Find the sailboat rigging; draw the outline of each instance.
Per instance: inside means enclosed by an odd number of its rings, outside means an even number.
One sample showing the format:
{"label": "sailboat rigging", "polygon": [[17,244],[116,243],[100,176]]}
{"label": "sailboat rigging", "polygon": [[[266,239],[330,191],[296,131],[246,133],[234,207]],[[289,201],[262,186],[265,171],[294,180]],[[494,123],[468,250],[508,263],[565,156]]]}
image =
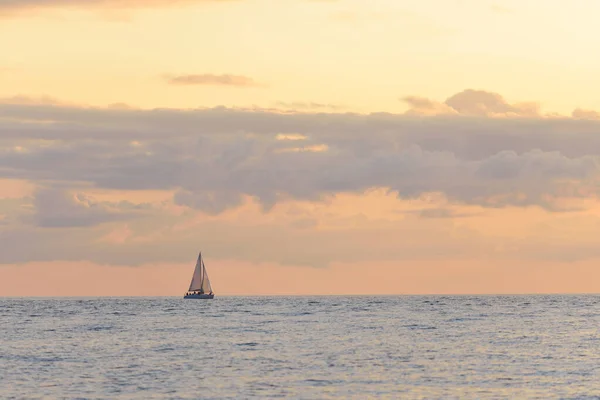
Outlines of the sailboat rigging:
{"label": "sailboat rigging", "polygon": [[184,299],[214,299],[214,294],[211,285],[204,263],[201,252],[200,251],[197,261],[192,278],[188,291],[184,296]]}

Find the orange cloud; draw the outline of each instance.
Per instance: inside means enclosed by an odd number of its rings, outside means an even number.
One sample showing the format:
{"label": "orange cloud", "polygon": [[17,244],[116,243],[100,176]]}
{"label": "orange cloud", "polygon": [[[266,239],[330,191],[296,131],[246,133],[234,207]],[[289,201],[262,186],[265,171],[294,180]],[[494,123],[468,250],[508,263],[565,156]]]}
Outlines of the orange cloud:
{"label": "orange cloud", "polygon": [[239,75],[223,74],[219,75],[211,74],[191,74],[189,75],[167,76],[165,77],[168,83],[174,85],[179,85],[183,86],[190,85],[219,85],[224,86],[247,87],[251,87],[264,86],[259,84],[250,77]]}
{"label": "orange cloud", "polygon": [[35,189],[35,185],[30,182],[24,180],[10,179],[0,179],[0,199],[5,198],[20,198],[32,195]]}
{"label": "orange cloud", "polygon": [[572,117],[576,119],[593,120],[600,120],[600,112],[593,110],[587,110],[579,108],[576,108],[572,113]]}
{"label": "orange cloud", "polygon": [[87,0],[83,1],[79,0],[2,0],[0,3],[0,10],[38,9],[59,8],[72,8],[76,9],[97,8],[118,8],[122,9],[135,8],[151,8],[181,6],[189,4],[200,3],[219,2],[236,1],[234,0]]}
{"label": "orange cloud", "polygon": [[492,92],[480,90],[467,89],[448,98],[445,102],[441,103],[430,99],[416,96],[408,96],[400,100],[405,101],[410,107],[406,114],[413,115],[438,115],[442,114],[472,116],[483,117],[540,117],[539,104],[532,102],[518,103],[510,104],[499,94]]}

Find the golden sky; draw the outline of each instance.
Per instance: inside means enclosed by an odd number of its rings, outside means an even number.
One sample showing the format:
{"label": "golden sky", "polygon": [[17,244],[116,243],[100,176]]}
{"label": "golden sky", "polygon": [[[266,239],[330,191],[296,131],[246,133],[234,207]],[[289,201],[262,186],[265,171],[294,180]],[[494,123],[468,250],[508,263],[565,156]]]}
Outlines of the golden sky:
{"label": "golden sky", "polygon": [[198,250],[202,248],[217,294],[359,294],[597,292],[600,221],[598,190],[600,138],[599,57],[600,26],[596,23],[600,2],[587,0],[568,3],[551,1],[393,0],[180,0],[89,0],[0,0],[0,211],[0,295],[179,295],[187,289]]}

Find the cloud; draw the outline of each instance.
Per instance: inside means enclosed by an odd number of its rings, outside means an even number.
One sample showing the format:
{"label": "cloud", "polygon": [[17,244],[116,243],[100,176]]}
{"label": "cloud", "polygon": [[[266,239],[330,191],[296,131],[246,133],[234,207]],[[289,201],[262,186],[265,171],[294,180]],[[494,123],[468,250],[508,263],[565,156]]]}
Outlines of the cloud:
{"label": "cloud", "polygon": [[[276,205],[270,213],[262,215],[256,204],[246,203],[237,210],[229,210],[219,217],[209,216],[189,210],[181,214],[149,213],[137,218],[76,228],[39,228],[29,225],[0,228],[0,238],[3,248],[0,264],[50,260],[78,261],[87,260],[100,264],[133,265],[186,262],[193,266],[193,254],[201,247],[212,260],[244,260],[248,262],[271,262],[279,264],[321,268],[337,263],[373,263],[389,262],[409,266],[416,260],[446,264],[448,260],[489,259],[520,260],[566,262],[600,257],[600,252],[594,240],[598,235],[599,219],[594,213],[569,213],[557,218],[538,209],[483,210],[479,208],[451,207],[454,211],[470,216],[459,220],[448,217],[445,212],[393,214],[386,211],[388,206],[408,205],[389,196],[367,196],[337,196],[324,206],[307,203],[284,203]],[[415,201],[414,210],[424,209],[424,204]]]}
{"label": "cloud", "polygon": [[47,96],[34,97],[19,95],[10,97],[0,98],[0,104],[11,105],[47,105],[73,107],[78,107],[79,105],[62,101],[53,97]]}
{"label": "cloud", "polygon": [[441,114],[488,117],[528,117],[533,118],[541,116],[538,103],[523,103],[509,104],[502,96],[496,93],[480,90],[467,89],[448,98],[443,104],[426,98],[421,97],[409,96],[401,99],[409,104],[410,108],[406,113],[410,115],[436,115]]}
{"label": "cloud", "polygon": [[183,190],[178,190],[174,196],[174,202],[178,205],[182,205],[202,210],[211,215],[216,215],[230,208],[238,206],[243,203],[243,197],[242,193],[234,191],[213,191],[199,190],[195,191]]}
{"label": "cloud", "polygon": [[[286,215],[287,205],[279,205],[268,215],[260,215],[260,211],[252,204],[245,204],[241,213],[231,210],[219,218],[187,212],[179,216],[149,215],[126,221],[118,221],[111,224],[91,224],[85,229],[41,229],[31,226],[14,227],[10,229],[0,229],[0,240],[4,246],[0,263],[16,263],[59,259],[72,261],[87,260],[105,264],[138,265],[146,263],[175,262],[190,262],[190,254],[197,252],[199,244],[214,259],[235,259],[253,262],[272,262],[321,268],[334,261],[349,262],[394,260],[409,260],[428,252],[429,259],[440,259],[461,254],[472,246],[478,246],[476,252],[490,251],[496,244],[491,238],[476,238],[465,246],[460,233],[469,230],[455,228],[451,220],[419,219],[415,216],[380,219],[362,213],[327,215],[313,214],[313,218]],[[432,237],[436,238],[436,251],[431,253]],[[359,252],[347,251],[353,248],[361,248]]]}
{"label": "cloud", "polygon": [[[286,199],[321,201],[337,193],[361,193],[372,188],[388,188],[402,198],[415,198],[427,193],[443,193],[451,202],[489,207],[524,206],[534,205],[556,211],[555,200],[562,197],[595,197],[598,190],[600,135],[589,134],[600,130],[600,123],[590,120],[533,118],[511,118],[531,114],[531,108],[506,103],[501,97],[486,92],[466,91],[449,98],[443,105],[454,109],[454,115],[430,117],[388,114],[284,113],[268,110],[246,110],[221,107],[195,110],[106,108],[81,108],[54,104],[0,103],[0,177],[41,182],[85,183],[98,188],[140,190],[169,190],[175,192],[174,203],[216,214],[239,205],[244,195],[258,199],[266,210]],[[413,107],[432,108],[428,101],[412,98]],[[280,140],[287,135],[296,135],[303,140]],[[503,114],[503,119],[487,118]]]}
{"label": "cloud", "polygon": [[458,93],[447,99],[445,103],[462,115],[487,116],[518,116],[535,117],[539,116],[539,106],[535,103],[528,103],[510,104],[505,100],[499,94],[480,90],[467,90]]}
{"label": "cloud", "polygon": [[454,109],[450,106],[444,103],[436,102],[427,98],[416,96],[408,96],[400,99],[410,105],[410,109],[405,114],[412,115],[419,115],[423,116],[428,115],[434,115],[447,114],[449,115],[458,114],[458,111]]}
{"label": "cloud", "polygon": [[96,201],[83,193],[72,193],[68,190],[63,188],[41,188],[36,192],[33,200],[34,212],[30,219],[36,226],[48,228],[83,227],[88,227],[110,222],[130,219],[140,215],[139,211],[149,206],[145,205],[136,205],[126,202],[117,203],[101,202]]}
{"label": "cloud", "polygon": [[58,8],[81,9],[123,9],[146,8],[153,8],[172,7],[203,3],[231,2],[236,0],[87,0],[83,1],[77,0],[0,0],[0,15],[29,10],[40,10]]}
{"label": "cloud", "polygon": [[343,109],[344,107],[340,105],[332,104],[327,104],[315,102],[286,102],[280,101],[275,103],[276,106],[292,110],[313,110],[311,111],[320,110],[327,110],[334,111]]}
{"label": "cloud", "polygon": [[[150,262],[187,262],[200,244],[215,258],[318,267],[339,263],[456,259],[490,257],[571,260],[600,256],[594,241],[600,224],[588,207],[597,206],[600,138],[600,123],[591,111],[574,111],[571,117],[549,118],[531,108],[511,103],[494,94],[465,91],[443,103],[415,96],[408,102],[416,109],[430,111],[436,107],[447,112],[393,114],[381,113],[292,112],[262,108],[140,109],[120,105],[104,108],[77,106],[49,98],[35,99],[16,97],[0,101],[0,238],[3,247],[1,264],[49,260],[90,260],[101,264],[138,265]],[[152,202],[141,195],[149,189],[161,193]],[[371,198],[371,192],[388,193]]]}
{"label": "cloud", "polygon": [[572,117],[578,119],[599,120],[600,120],[600,112],[592,110],[586,110],[578,108],[572,112]]}
{"label": "cloud", "polygon": [[189,85],[217,85],[224,86],[247,87],[257,87],[264,86],[254,81],[251,77],[239,75],[223,74],[219,75],[211,74],[191,74],[187,75],[166,75],[165,78],[169,84],[174,85],[188,86]]}
{"label": "cloud", "polygon": [[417,210],[418,215],[422,218],[456,218],[471,217],[477,214],[460,212],[449,208],[445,208],[428,208]]}

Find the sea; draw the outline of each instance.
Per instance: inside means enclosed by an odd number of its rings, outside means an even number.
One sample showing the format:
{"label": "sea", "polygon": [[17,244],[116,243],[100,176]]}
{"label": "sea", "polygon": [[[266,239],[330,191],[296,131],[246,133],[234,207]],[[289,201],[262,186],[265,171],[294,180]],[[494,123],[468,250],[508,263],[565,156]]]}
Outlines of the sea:
{"label": "sea", "polygon": [[259,399],[280,398],[305,399],[600,399],[600,295],[541,295],[491,296],[322,296],[298,297],[237,297],[217,296],[212,300],[185,300],[181,298],[0,298],[0,399]]}

